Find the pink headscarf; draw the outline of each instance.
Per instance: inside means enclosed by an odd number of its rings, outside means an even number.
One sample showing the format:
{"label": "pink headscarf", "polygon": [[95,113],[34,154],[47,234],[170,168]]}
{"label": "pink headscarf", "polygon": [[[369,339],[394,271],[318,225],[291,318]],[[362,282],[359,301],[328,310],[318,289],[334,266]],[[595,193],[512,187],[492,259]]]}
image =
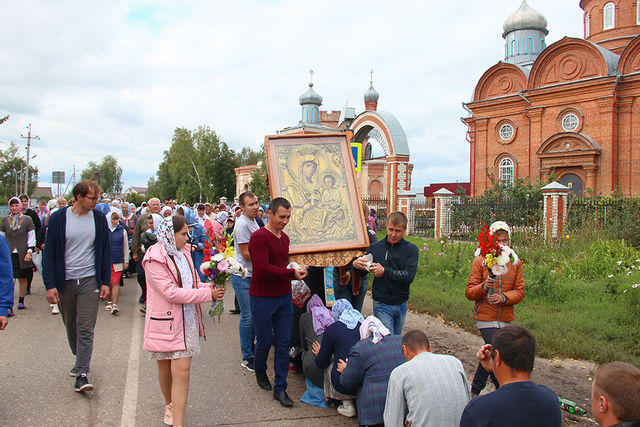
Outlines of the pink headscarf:
{"label": "pink headscarf", "polygon": [[312,315],[314,332],[318,335],[321,335],[327,327],[334,323],[334,320],[331,313],[325,306],[320,297],[315,293],[310,299],[307,305],[307,312],[311,312]]}

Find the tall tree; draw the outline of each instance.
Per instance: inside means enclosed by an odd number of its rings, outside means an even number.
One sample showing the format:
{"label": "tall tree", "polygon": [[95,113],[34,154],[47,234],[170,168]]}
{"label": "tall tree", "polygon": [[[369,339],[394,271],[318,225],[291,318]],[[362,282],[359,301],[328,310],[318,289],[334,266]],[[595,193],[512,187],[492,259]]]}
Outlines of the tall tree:
{"label": "tall tree", "polygon": [[[10,197],[21,194],[24,186],[24,175],[26,164],[26,159],[18,155],[18,146],[12,141],[6,150],[0,150],[0,201],[5,204]],[[38,169],[29,165],[29,176],[28,193],[31,194],[38,181]]]}
{"label": "tall tree", "polygon": [[266,161],[263,161],[261,165],[254,169],[251,173],[251,180],[249,184],[250,189],[256,196],[261,203],[269,204],[270,198],[270,194],[269,189],[267,183],[267,172]]}
{"label": "tall tree", "polygon": [[180,201],[194,202],[199,201],[214,201],[223,196],[230,198],[235,197],[235,177],[234,168],[238,166],[237,154],[208,127],[201,126],[193,131],[183,128],[176,128],[173,137],[171,147],[164,152],[163,160],[160,164],[154,179],[149,182],[153,195],[163,197],[175,197]]}
{"label": "tall tree", "polygon": [[82,179],[92,179],[98,182],[103,192],[111,196],[112,196],[122,191],[122,183],[121,178],[123,170],[119,165],[117,159],[110,155],[106,155],[99,164],[93,161],[89,162],[86,168],[82,171],[81,176]]}

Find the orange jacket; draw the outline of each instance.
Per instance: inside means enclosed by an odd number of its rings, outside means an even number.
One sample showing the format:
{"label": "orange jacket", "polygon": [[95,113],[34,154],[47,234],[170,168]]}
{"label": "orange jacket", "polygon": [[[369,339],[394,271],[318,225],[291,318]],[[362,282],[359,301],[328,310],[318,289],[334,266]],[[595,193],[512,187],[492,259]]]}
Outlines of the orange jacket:
{"label": "orange jacket", "polygon": [[473,261],[467,286],[465,291],[465,295],[467,299],[475,301],[474,312],[474,319],[481,321],[514,321],[514,311],[513,306],[521,301],[525,295],[523,274],[521,260],[514,265],[510,262],[506,265],[508,269],[507,273],[496,278],[495,291],[507,297],[507,302],[500,304],[488,304],[488,293],[482,288],[488,276],[488,269],[482,265],[483,260],[483,256],[478,256]]}

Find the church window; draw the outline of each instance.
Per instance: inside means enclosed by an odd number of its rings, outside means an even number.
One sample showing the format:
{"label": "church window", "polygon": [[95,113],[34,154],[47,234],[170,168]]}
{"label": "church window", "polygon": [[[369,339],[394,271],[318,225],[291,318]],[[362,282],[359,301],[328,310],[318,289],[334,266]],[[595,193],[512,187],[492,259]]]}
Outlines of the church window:
{"label": "church window", "polygon": [[542,52],[546,47],[546,43],[544,39],[541,39],[540,42],[540,52]]}
{"label": "church window", "polygon": [[500,183],[506,186],[513,186],[514,180],[514,166],[513,161],[509,158],[503,158],[500,162],[498,171]]}
{"label": "church window", "polygon": [[500,127],[499,132],[500,138],[506,141],[510,140],[513,137],[514,131],[513,127],[509,124],[504,124]]}
{"label": "church window", "polygon": [[573,131],[574,131],[578,128],[579,120],[576,114],[572,113],[567,113],[562,119],[562,120],[561,124],[563,129],[568,132]]}
{"label": "church window", "polygon": [[[535,42],[532,36],[525,38],[524,49],[524,53],[527,54],[535,54]],[[528,49],[529,43],[530,40],[530,46],[531,46],[530,50]]]}
{"label": "church window", "polygon": [[613,29],[615,25],[615,6],[613,2],[608,2],[604,7],[603,13],[604,17],[603,22],[603,30]]}
{"label": "church window", "polygon": [[511,55],[513,56],[518,55],[520,54],[519,49],[519,43],[517,39],[511,41]]}
{"label": "church window", "polygon": [[[585,16],[585,38],[588,38],[590,35],[590,15],[588,12]],[[640,0],[639,3],[640,5]]]}
{"label": "church window", "polygon": [[505,60],[509,57],[508,46],[509,48],[508,43],[505,43]]}
{"label": "church window", "polygon": [[636,10],[636,24],[640,25],[640,0],[637,1]]}

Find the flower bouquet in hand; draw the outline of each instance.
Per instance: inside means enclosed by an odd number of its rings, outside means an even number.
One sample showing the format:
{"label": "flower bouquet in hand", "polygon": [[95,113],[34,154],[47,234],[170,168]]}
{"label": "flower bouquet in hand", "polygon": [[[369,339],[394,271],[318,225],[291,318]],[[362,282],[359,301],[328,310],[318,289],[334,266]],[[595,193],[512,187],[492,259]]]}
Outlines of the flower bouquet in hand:
{"label": "flower bouquet in hand", "polygon": [[[246,277],[246,270],[235,258],[235,253],[232,239],[223,238],[220,242],[217,247],[209,247],[204,250],[205,256],[203,262],[200,266],[200,271],[211,280],[216,287],[225,287],[227,281],[232,274]],[[214,300],[208,312],[209,316],[214,319],[217,317],[218,323],[224,310],[223,300]]]}
{"label": "flower bouquet in hand", "polygon": [[488,270],[489,277],[495,280],[496,276],[504,275],[507,271],[506,264],[511,261],[516,264],[518,257],[517,255],[509,246],[498,243],[498,239],[490,229],[483,224],[481,231],[477,239],[479,243],[475,256],[484,256],[483,264]]}

